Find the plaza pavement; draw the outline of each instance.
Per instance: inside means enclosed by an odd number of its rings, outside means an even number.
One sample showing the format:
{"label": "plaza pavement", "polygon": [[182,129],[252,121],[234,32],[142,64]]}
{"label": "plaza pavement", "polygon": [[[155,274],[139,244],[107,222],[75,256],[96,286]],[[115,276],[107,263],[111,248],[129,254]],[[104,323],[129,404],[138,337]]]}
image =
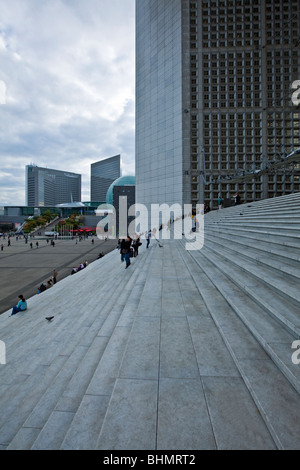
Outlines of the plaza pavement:
{"label": "plaza pavement", "polygon": [[[46,238],[36,236],[30,240],[26,245],[24,239],[12,237],[10,247],[7,239],[0,239],[0,244],[4,245],[3,251],[0,251],[0,314],[4,312],[14,305],[15,305],[19,294],[25,295],[25,299],[37,294],[37,289],[41,282],[47,282],[52,276],[54,267],[58,273],[57,282],[70,274],[73,267],[77,267],[86,260],[90,263],[96,260],[100,252],[107,253],[116,247],[116,240],[111,240],[103,241],[93,236],[94,243],[92,244],[91,238],[76,242],[76,239],[55,240],[55,246],[53,247],[50,242],[47,244]],[[32,241],[33,249],[29,248]],[[40,244],[36,248],[36,242]]]}

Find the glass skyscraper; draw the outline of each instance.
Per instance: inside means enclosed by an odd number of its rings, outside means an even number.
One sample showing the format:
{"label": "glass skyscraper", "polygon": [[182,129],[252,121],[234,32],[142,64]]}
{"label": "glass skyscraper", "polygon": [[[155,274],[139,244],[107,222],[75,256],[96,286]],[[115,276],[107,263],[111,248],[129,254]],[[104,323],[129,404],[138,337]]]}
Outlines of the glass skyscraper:
{"label": "glass skyscraper", "polygon": [[53,206],[60,204],[72,202],[81,202],[81,175],[74,173],[46,168],[39,167],[34,165],[26,165],[26,185],[27,205],[36,207]]}
{"label": "glass skyscraper", "polygon": [[299,161],[266,171],[258,176],[230,181],[229,176],[266,168],[300,146],[300,130],[299,109],[292,103],[292,83],[300,78],[300,0],[136,0],[136,201],[144,204],[159,203],[206,203],[216,208],[219,195],[229,199],[238,191],[243,202],[286,194],[299,190]]}
{"label": "glass skyscraper", "polygon": [[91,164],[91,201],[105,202],[106,198],[106,194],[111,184],[117,179],[121,176],[121,159],[120,154],[112,157],[99,161],[95,163]]}

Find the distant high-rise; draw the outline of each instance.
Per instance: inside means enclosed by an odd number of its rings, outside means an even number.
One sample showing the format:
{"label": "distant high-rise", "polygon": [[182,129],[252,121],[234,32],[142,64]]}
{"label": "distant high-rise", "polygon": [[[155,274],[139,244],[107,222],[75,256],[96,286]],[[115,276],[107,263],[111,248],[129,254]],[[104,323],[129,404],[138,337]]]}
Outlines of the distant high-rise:
{"label": "distant high-rise", "polygon": [[39,167],[34,165],[26,165],[26,185],[27,205],[36,207],[53,206],[64,203],[81,201],[81,175],[74,173],[46,168]]}
{"label": "distant high-rise", "polygon": [[230,175],[256,168],[267,168],[268,164],[300,146],[300,111],[292,102],[291,84],[300,78],[300,24],[299,20],[300,0],[136,0],[136,201],[143,204],[164,203],[196,204],[206,202],[216,208],[219,194],[229,199],[238,190],[243,202],[299,191],[299,162],[261,175],[237,182],[223,181]]}
{"label": "distant high-rise", "polygon": [[91,164],[91,201],[105,202],[106,198],[106,193],[110,186],[115,180],[121,176],[121,159],[120,154],[112,157],[99,161],[95,163]]}

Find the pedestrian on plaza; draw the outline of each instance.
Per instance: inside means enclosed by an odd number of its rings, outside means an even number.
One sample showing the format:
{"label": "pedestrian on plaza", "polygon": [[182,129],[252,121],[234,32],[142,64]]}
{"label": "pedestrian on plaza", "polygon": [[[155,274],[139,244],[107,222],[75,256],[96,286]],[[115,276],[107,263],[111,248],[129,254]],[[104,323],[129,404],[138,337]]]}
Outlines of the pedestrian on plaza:
{"label": "pedestrian on plaza", "polygon": [[30,244],[30,247],[32,250],[33,246],[32,241]]}
{"label": "pedestrian on plaza", "polygon": [[221,196],[221,194],[218,199],[218,207],[220,211],[223,207],[223,200]]}
{"label": "pedestrian on plaza", "polygon": [[27,303],[23,295],[19,295],[18,298],[20,299],[18,303],[18,304],[13,307],[12,312],[10,316],[12,316],[21,311],[23,311],[27,310]]}
{"label": "pedestrian on plaza", "polygon": [[130,259],[130,253],[131,243],[132,241],[128,234],[127,238],[122,240],[120,250],[121,248],[121,261],[124,261],[125,259],[126,265],[125,269],[127,269],[130,265],[131,264]]}
{"label": "pedestrian on plaza", "polygon": [[1,245],[1,251],[5,250],[4,249],[4,245],[2,243]]}
{"label": "pedestrian on plaza", "polygon": [[40,247],[39,246],[38,240],[36,243],[36,248]]}
{"label": "pedestrian on plaza", "polygon": [[57,276],[58,274],[56,270],[57,269],[53,269],[53,284],[56,284],[57,280]]}

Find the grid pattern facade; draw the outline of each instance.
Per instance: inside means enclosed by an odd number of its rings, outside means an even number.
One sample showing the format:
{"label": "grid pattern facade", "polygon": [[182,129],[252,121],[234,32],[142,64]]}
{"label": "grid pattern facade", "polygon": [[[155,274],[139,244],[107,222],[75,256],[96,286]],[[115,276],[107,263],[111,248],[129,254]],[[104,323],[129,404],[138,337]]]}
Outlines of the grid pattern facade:
{"label": "grid pattern facade", "polygon": [[[293,0],[243,0],[233,2],[234,1],[216,1],[190,2],[191,11],[200,19],[202,28],[201,42],[197,36],[194,45],[198,53],[190,55],[197,60],[202,56],[202,84],[203,126],[197,130],[203,137],[203,145],[205,156],[205,167],[208,178],[234,174],[239,170],[247,170],[260,167],[265,160],[273,161],[299,147],[299,112],[291,102],[291,83],[299,77],[299,0]],[[246,183],[227,184],[213,183],[205,187],[205,199],[214,207],[220,193],[225,197],[229,197],[238,190],[244,201],[282,195],[299,190],[299,165],[292,165],[287,168],[271,172],[261,177]]]}
{"label": "grid pattern facade", "polygon": [[81,199],[81,175],[74,173],[67,172],[34,166],[29,164],[26,168],[26,183],[27,205],[36,207],[51,206],[75,201],[80,203]]}
{"label": "grid pattern facade", "polygon": [[[137,45],[143,37],[143,46],[137,48],[137,78],[139,79],[140,55],[148,58],[148,66],[152,73],[152,80],[145,83],[142,98],[145,106],[149,105],[148,95],[154,82],[155,71],[150,66],[156,56],[156,37],[166,28],[166,18],[170,22],[176,10],[181,23],[181,40],[178,31],[172,40],[176,43],[180,39],[181,70],[173,69],[173,82],[181,88],[181,112],[172,115],[175,120],[182,115],[181,130],[178,135],[182,140],[181,158],[182,174],[182,188],[178,185],[178,191],[189,191],[184,197],[185,202],[207,202],[214,208],[220,193],[225,198],[230,198],[238,190],[243,201],[283,195],[299,190],[299,165],[293,164],[285,168],[274,170],[248,182],[232,183],[222,183],[217,180],[247,169],[261,168],[268,161],[273,161],[299,147],[299,109],[294,106],[291,100],[291,84],[300,78],[300,55],[299,51],[300,37],[300,0],[183,0],[179,2],[161,2],[153,0],[138,0],[137,5],[138,22],[143,21],[143,25],[151,24],[152,39],[137,27]],[[154,9],[158,10],[159,2],[164,4],[164,15],[157,19]],[[143,122],[137,121],[139,149],[143,138],[141,131]],[[158,109],[152,106],[149,110],[148,121],[153,119]],[[147,148],[148,160],[157,160],[151,148]],[[170,45],[163,47],[165,55],[170,56]],[[203,173],[210,184],[203,185]],[[141,180],[137,177],[137,195]],[[138,109],[140,97],[137,93]],[[141,158],[138,151],[137,162]],[[165,84],[160,80],[161,88]]]}
{"label": "grid pattern facade", "polygon": [[106,200],[106,195],[107,191],[112,183],[121,176],[121,159],[120,155],[116,155],[116,156],[108,158],[104,160],[91,164],[91,201],[99,201],[101,202]]}

